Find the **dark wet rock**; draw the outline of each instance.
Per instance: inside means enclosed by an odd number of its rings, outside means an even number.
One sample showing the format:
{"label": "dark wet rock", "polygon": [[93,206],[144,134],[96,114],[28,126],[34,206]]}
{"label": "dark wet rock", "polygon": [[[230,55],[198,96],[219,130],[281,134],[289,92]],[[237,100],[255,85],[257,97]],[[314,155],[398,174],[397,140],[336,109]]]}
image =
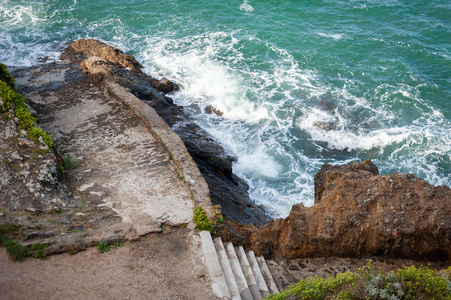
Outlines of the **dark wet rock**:
{"label": "dark wet rock", "polygon": [[159,80],[156,79],[148,76],[147,78],[146,78],[149,82],[156,90],[165,94],[180,90],[180,89],[179,85],[178,85],[172,81],[169,80],[164,77]]}
{"label": "dark wet rock", "polygon": [[216,108],[210,105],[209,105],[205,108],[205,112],[209,114],[215,114],[219,116],[222,116],[223,114],[223,112]]}
{"label": "dark wet rock", "polygon": [[320,121],[315,121],[312,125],[322,130],[327,131],[333,130],[335,127],[335,125]]}
{"label": "dark wet rock", "polygon": [[183,107],[172,104],[172,99],[157,91],[146,78],[135,75],[127,69],[119,69],[114,78],[116,82],[130,90],[130,92],[153,107],[158,113],[167,123],[181,138],[190,154],[198,166],[209,187],[211,199],[212,203],[221,205],[224,216],[231,220],[246,224],[262,225],[267,223],[271,219],[261,206],[256,205],[249,197],[247,183],[233,173],[232,166],[236,158],[230,154],[204,130],[194,123],[189,118],[184,112]]}

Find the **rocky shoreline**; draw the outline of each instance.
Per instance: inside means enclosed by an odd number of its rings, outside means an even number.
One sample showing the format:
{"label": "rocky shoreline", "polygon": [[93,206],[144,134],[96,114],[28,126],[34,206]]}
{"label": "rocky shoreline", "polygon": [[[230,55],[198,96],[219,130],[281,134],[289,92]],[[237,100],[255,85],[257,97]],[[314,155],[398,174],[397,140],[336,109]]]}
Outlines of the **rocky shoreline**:
{"label": "rocky shoreline", "polygon": [[370,160],[359,163],[355,162],[340,166],[324,165],[315,177],[315,204],[311,207],[305,207],[301,204],[294,205],[288,217],[271,221],[266,225],[261,227],[234,223],[235,231],[225,229],[223,234],[236,239],[236,243],[240,242],[257,254],[276,259],[290,259],[320,257],[349,257],[364,258],[373,256],[391,258],[436,261],[451,261],[451,189],[446,186],[432,186],[425,181],[410,174],[396,173],[389,175],[379,175],[377,167]]}
{"label": "rocky shoreline", "polygon": [[[18,78],[18,92],[31,96],[31,105],[47,124],[53,122],[51,110],[56,108],[39,102],[45,96],[50,104],[55,91],[63,91],[61,96],[66,98],[64,105],[70,108],[72,95],[101,95],[106,98],[107,82],[117,84],[153,108],[181,139],[208,185],[212,204],[221,206],[225,222],[218,225],[218,233],[224,240],[232,241],[268,258],[293,259],[312,257],[356,257],[361,258],[373,256],[447,261],[451,260],[451,189],[445,186],[435,187],[410,174],[379,175],[376,166],[369,161],[341,166],[324,165],[315,178],[315,204],[307,209],[302,204],[294,205],[290,214],[286,219],[271,220],[262,207],[255,205],[249,197],[247,184],[234,174],[232,168],[234,158],[202,129],[191,121],[182,108],[173,103],[170,93],[179,89],[178,85],[166,79],[157,80],[143,73],[140,64],[131,56],[103,43],[92,40],[79,40],[68,47],[63,53],[61,62],[35,66],[28,68],[13,68],[11,73]],[[16,140],[20,132],[10,112],[0,130],[8,152],[8,162],[0,165],[2,174],[2,189],[1,205],[8,213],[2,212],[0,218],[1,224],[19,224],[24,228],[14,235],[27,244],[41,242],[62,230],[74,237],[62,247],[55,245],[48,253],[76,252],[92,245],[100,239],[132,239],[152,231],[153,224],[139,230],[120,225],[115,207],[106,208],[95,190],[89,197],[95,205],[86,205],[82,190],[71,186],[82,178],[84,170],[78,170],[66,176],[57,171],[64,158],[53,155],[40,139],[36,146],[23,135]],[[114,104],[114,113],[109,112],[102,123],[110,125],[109,117],[123,113],[124,107]],[[57,153],[71,151],[63,144],[70,141],[71,136],[63,136]],[[47,74],[46,81],[37,87],[33,84],[41,74]],[[86,238],[84,231],[88,222],[94,233]],[[34,193],[18,187],[26,182]],[[7,203],[11,197],[29,201],[23,203],[19,201]],[[16,151],[13,144],[21,142],[25,146]],[[19,174],[29,174],[18,180],[12,170]],[[29,169],[29,162],[34,163],[38,170]],[[103,230],[108,227],[110,234],[105,236]],[[117,124],[123,131],[126,124]],[[132,123],[137,121],[130,117],[126,117]],[[161,164],[170,165],[171,161],[165,161]],[[112,172],[107,166],[104,172]],[[32,175],[43,173],[41,177]],[[46,199],[45,204],[38,199]]]}
{"label": "rocky shoreline", "polygon": [[[174,105],[166,94],[179,88],[167,79],[158,80],[143,73],[135,59],[108,45],[94,40],[79,40],[68,47],[61,57],[63,61],[24,68],[9,68],[16,79],[16,90],[30,100],[30,109],[43,128],[51,133],[56,142],[52,149],[40,138],[35,143],[21,127],[21,121],[14,116],[14,105],[4,112],[0,124],[0,138],[2,146],[0,212],[1,232],[25,246],[45,245],[45,255],[64,252],[75,253],[102,241],[113,242],[136,239],[150,232],[160,232],[164,226],[175,226],[192,222],[193,207],[186,206],[189,202],[203,200],[221,205],[222,210],[206,213],[223,214],[224,218],[246,224],[264,225],[269,219],[263,209],[253,204],[247,193],[248,185],[232,173],[233,158],[203,130],[189,120],[181,107]],[[167,122],[181,138],[191,157],[183,157],[184,146],[157,150],[159,146],[143,133],[141,112],[132,110],[146,110],[144,103],[154,108],[165,121],[155,114],[150,122]],[[135,190],[134,201],[145,201],[135,204],[124,202],[115,204],[107,199],[125,199],[115,193],[127,193],[124,186],[133,186],[133,182],[122,184],[120,180],[129,180],[145,180]],[[155,180],[158,185],[171,177],[175,178],[180,177],[163,191],[146,186],[145,177],[162,177]],[[157,199],[147,202],[140,193],[152,193],[167,205],[158,208]],[[174,133],[169,129],[154,128],[171,143]],[[124,99],[133,96],[138,106],[134,108],[119,103]],[[183,197],[180,207],[169,208],[173,197]],[[163,168],[175,169],[175,175],[166,174]],[[198,179],[190,173],[191,169],[202,173]],[[138,172],[142,175],[122,176],[127,172]],[[151,216],[162,209],[168,209],[155,218]],[[172,217],[173,213],[184,217],[178,221]],[[194,160],[198,167],[191,168],[188,162]],[[206,181],[208,185],[206,191],[201,185]],[[164,151],[174,154],[162,157]],[[171,147],[160,140],[164,147]],[[184,197],[185,188],[190,191]],[[157,205],[149,211],[149,205]]]}
{"label": "rocky shoreline", "polygon": [[[224,217],[242,224],[264,225],[271,219],[261,206],[256,205],[248,196],[248,185],[240,178],[233,173],[232,166],[235,158],[226,152],[224,148],[210,136],[207,132],[191,121],[180,106],[175,105],[170,97],[170,93],[181,89],[176,83],[170,81],[165,78],[158,80],[147,75],[141,71],[142,66],[131,56],[127,55],[118,59],[117,53],[118,49],[90,40],[79,40],[68,47],[60,58],[81,64],[81,67],[93,82],[100,82],[106,78],[111,77],[120,85],[126,88],[137,97],[155,109],[158,113],[183,141],[188,151],[196,163],[208,185],[212,203],[221,206]],[[86,63],[86,59],[96,56],[96,60],[91,63]]]}

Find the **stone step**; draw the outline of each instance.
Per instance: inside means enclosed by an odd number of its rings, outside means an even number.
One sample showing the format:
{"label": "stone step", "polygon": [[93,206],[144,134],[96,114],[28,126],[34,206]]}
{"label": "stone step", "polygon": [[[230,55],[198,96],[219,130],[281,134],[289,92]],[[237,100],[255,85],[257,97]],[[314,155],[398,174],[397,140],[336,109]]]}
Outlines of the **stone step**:
{"label": "stone step", "polygon": [[254,300],[261,300],[263,299],[261,294],[258,288],[256,280],[253,273],[245,252],[242,246],[237,246],[239,247],[235,247],[235,250],[241,266],[241,268],[244,274],[249,287],[249,289],[251,293]]}
{"label": "stone step", "polygon": [[266,297],[271,293],[277,293],[278,289],[268,267],[264,258],[259,256],[257,259],[252,251],[245,252],[242,246],[234,247],[233,243],[223,243],[221,238],[212,239],[211,234],[207,231],[201,231],[199,234],[201,239],[204,261],[214,294],[220,299],[245,300],[261,300]]}
{"label": "stone step", "polygon": [[248,285],[247,282],[246,278],[241,267],[241,265],[235,251],[235,249],[232,243],[226,243],[225,248],[226,248],[226,252],[232,268],[235,279],[237,283],[242,300],[253,300],[253,298]]}
{"label": "stone step", "polygon": [[269,289],[269,292],[272,293],[278,293],[279,291],[275,282],[268,267],[264,258],[262,257],[257,257],[257,261],[262,272],[262,274]]}
{"label": "stone step", "polygon": [[232,299],[224,276],[224,273],[221,267],[218,257],[210,232],[206,231],[200,231],[199,235],[201,239],[202,249],[204,256],[204,262],[209,276],[211,280],[212,289],[215,295],[220,299]]}
{"label": "stone step", "polygon": [[270,295],[269,290],[262,273],[254,253],[253,251],[248,251],[246,254],[251,268],[254,276],[257,283],[257,285],[262,297],[264,298]]}
{"label": "stone step", "polygon": [[215,238],[214,243],[219,260],[221,266],[224,274],[225,278],[232,300],[241,300],[241,298],[238,287],[237,283],[234,276],[233,271],[228,258],[221,238]]}

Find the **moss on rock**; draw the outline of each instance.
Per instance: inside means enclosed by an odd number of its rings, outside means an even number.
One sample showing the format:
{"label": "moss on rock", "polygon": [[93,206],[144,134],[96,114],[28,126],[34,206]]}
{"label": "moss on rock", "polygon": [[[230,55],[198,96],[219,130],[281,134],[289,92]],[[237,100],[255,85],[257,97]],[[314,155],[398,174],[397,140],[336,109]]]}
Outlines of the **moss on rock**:
{"label": "moss on rock", "polygon": [[14,79],[3,64],[0,63],[0,94],[1,102],[0,113],[14,108],[14,114],[19,120],[19,126],[24,129],[29,133],[31,139],[36,142],[41,137],[46,144],[51,148],[53,145],[53,141],[50,135],[41,128],[39,126],[36,118],[32,116],[30,110],[27,106],[27,100],[21,95],[16,92],[14,88]]}

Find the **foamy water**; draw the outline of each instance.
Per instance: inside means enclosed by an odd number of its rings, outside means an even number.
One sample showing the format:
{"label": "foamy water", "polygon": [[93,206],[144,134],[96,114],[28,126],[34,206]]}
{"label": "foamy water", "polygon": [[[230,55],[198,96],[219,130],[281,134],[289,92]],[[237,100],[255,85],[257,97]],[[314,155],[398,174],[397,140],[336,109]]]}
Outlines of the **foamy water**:
{"label": "foamy water", "polygon": [[[381,173],[410,172],[435,184],[451,184],[451,117],[450,44],[451,36],[450,5],[431,1],[418,8],[415,3],[354,1],[316,2],[309,5],[287,1],[242,1],[230,3],[163,1],[152,2],[137,0],[122,5],[110,0],[87,2],[61,0],[38,3],[34,1],[0,2],[0,60],[6,64],[23,66],[35,64],[45,56],[50,62],[58,59],[59,52],[67,42],[80,38],[96,38],[114,45],[135,56],[144,66],[146,72],[156,77],[164,76],[180,83],[183,89],[171,96],[177,104],[185,106],[193,121],[200,125],[238,158],[233,170],[249,183],[251,198],[264,205],[276,216],[286,216],[294,203],[313,204],[313,177],[323,163],[342,164],[354,160],[371,159],[377,164]],[[206,106],[212,106],[223,112],[222,116],[204,114]]]}

